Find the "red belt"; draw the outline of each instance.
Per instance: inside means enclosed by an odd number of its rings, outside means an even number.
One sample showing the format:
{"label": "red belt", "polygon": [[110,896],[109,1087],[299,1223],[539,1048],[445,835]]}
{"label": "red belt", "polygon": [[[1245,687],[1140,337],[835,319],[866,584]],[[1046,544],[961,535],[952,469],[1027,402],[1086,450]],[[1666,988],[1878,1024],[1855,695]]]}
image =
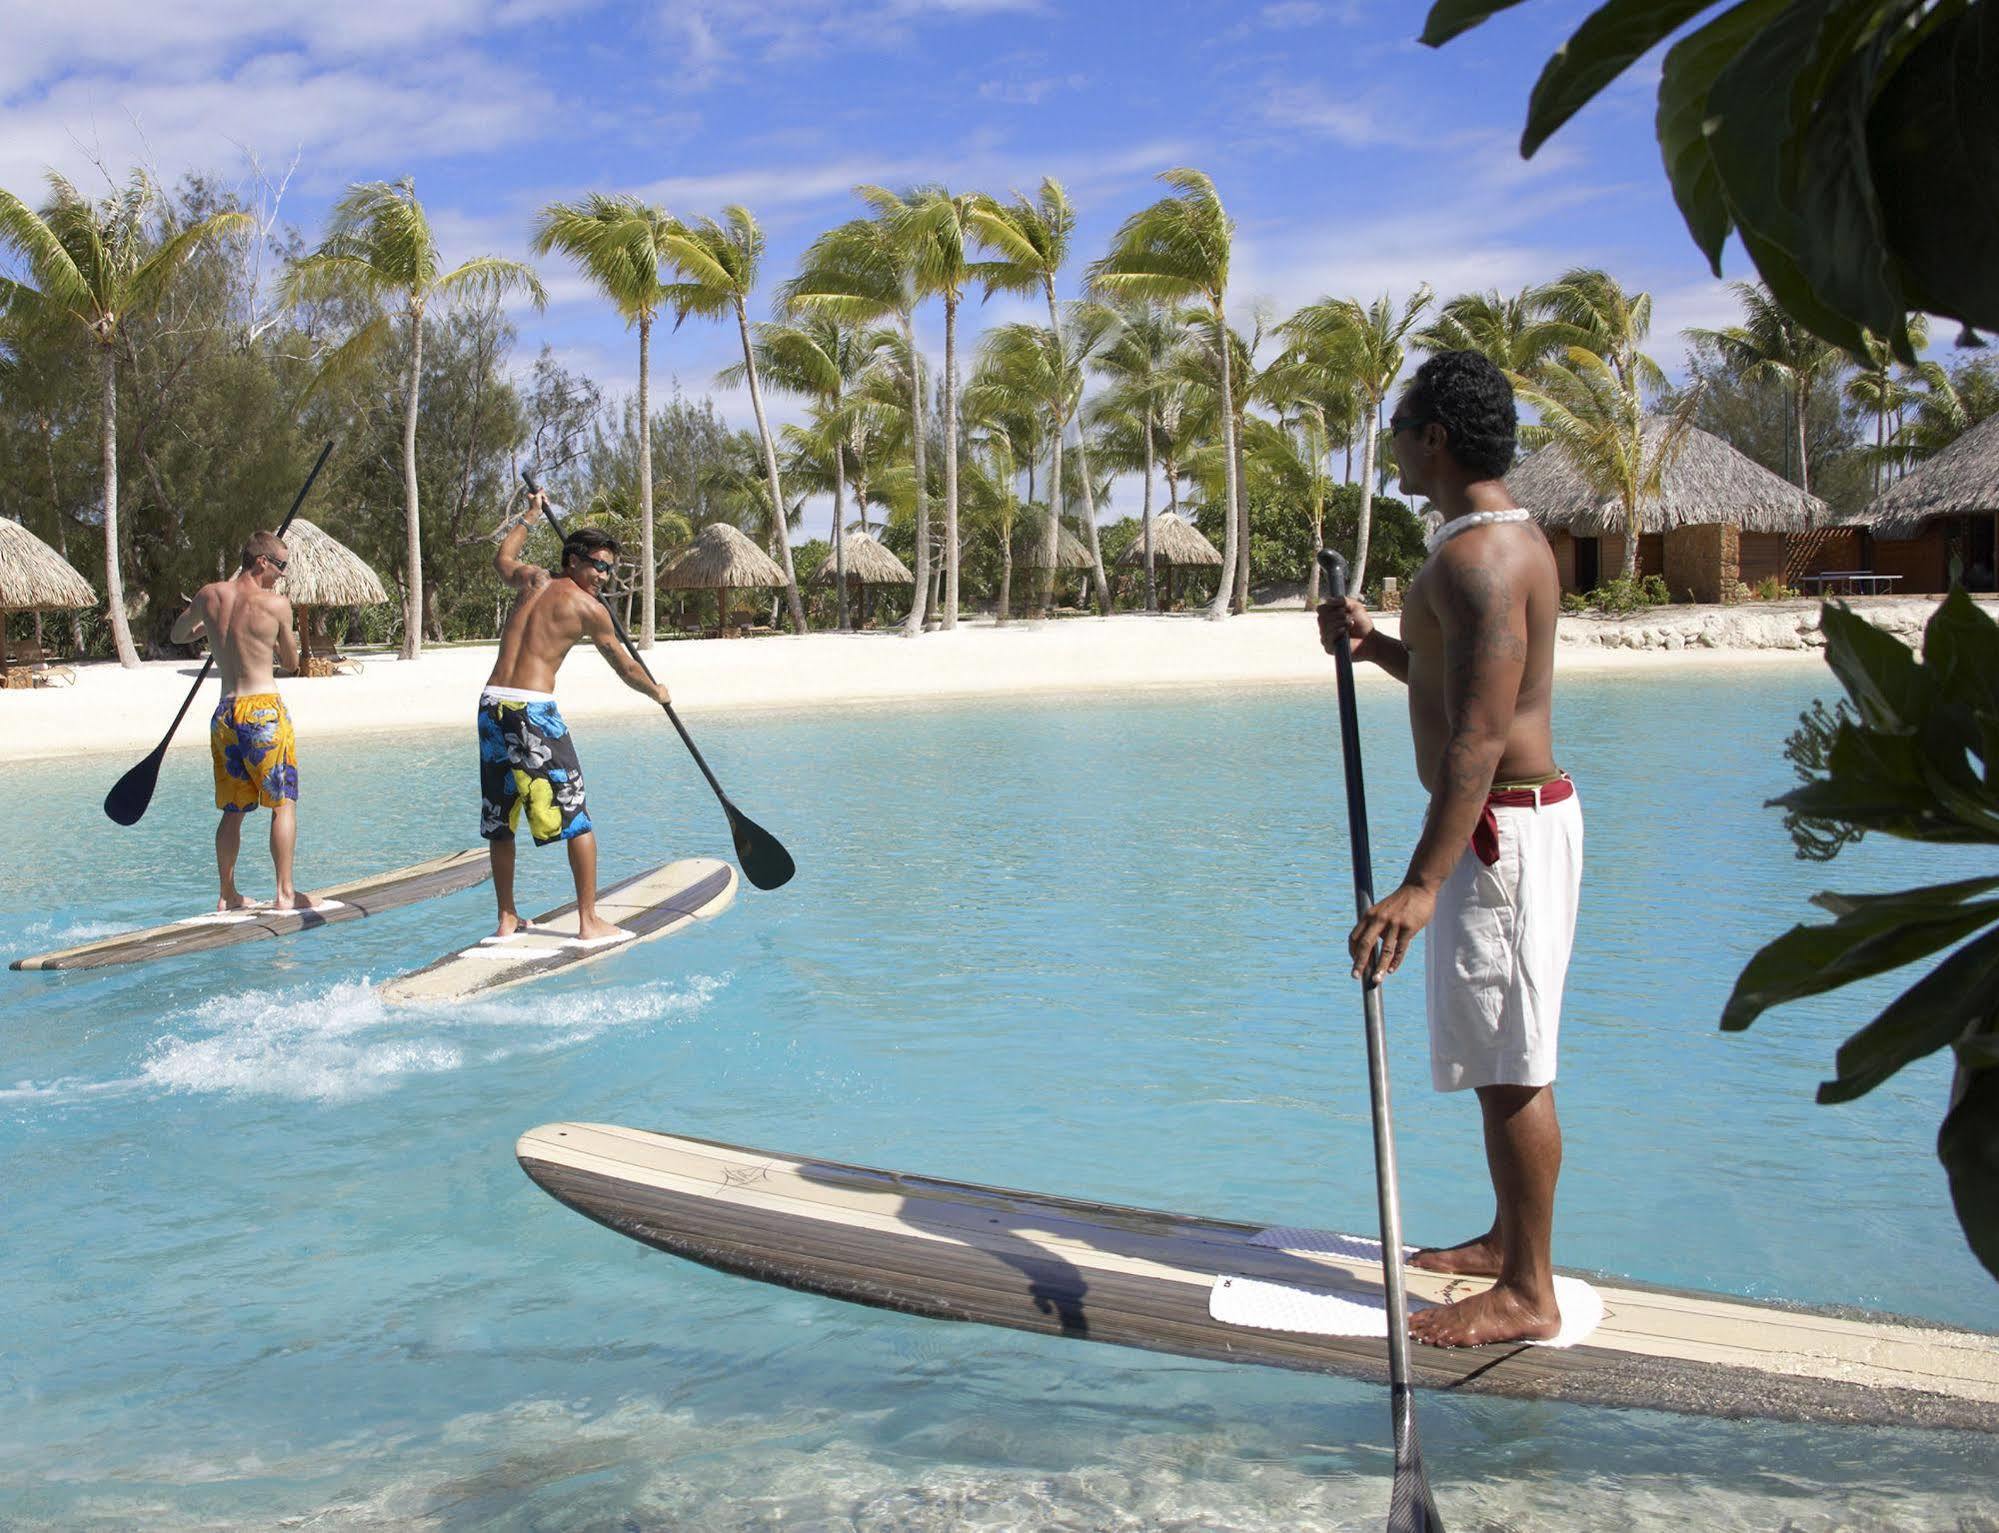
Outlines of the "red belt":
{"label": "red belt", "polygon": [[1485,866],[1497,865],[1500,853],[1496,816],[1492,813],[1496,807],[1515,807],[1534,808],[1562,802],[1574,796],[1574,782],[1565,774],[1535,788],[1517,788],[1491,791],[1470,840],[1471,848]]}

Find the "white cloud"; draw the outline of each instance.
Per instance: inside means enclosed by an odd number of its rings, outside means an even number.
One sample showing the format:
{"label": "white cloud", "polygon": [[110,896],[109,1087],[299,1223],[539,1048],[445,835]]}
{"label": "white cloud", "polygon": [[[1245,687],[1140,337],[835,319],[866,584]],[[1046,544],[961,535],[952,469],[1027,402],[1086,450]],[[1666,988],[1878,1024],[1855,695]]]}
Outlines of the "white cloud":
{"label": "white cloud", "polygon": [[1065,76],[1053,76],[1027,79],[989,80],[981,83],[978,88],[979,98],[1011,105],[1037,105],[1057,90],[1080,90],[1089,83],[1089,77],[1081,73],[1072,73]]}
{"label": "white cloud", "polygon": [[1277,85],[1262,92],[1261,111],[1268,122],[1286,130],[1324,136],[1352,146],[1410,141],[1405,132],[1383,121],[1375,109],[1358,98],[1334,101],[1317,85]]}

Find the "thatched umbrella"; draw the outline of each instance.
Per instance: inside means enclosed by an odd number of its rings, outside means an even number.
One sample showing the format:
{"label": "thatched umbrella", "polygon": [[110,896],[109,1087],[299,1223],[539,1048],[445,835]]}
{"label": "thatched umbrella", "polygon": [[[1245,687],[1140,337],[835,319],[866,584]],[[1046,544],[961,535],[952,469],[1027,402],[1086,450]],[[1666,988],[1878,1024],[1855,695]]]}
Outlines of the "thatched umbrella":
{"label": "thatched umbrella", "polygon": [[[295,518],[286,531],[287,567],[276,589],[290,598],[299,618],[302,675],[314,675],[310,644],[314,612],[388,603],[390,598],[375,572],[346,546],[308,520]],[[331,674],[331,662],[322,662],[321,674]]]}
{"label": "thatched umbrella", "polygon": [[[1057,572],[1093,569],[1094,563],[1085,544],[1065,523],[1058,527],[1057,549],[1054,567]],[[1016,568],[1023,572],[1038,572],[1045,568],[1041,561],[1044,545],[1042,534],[1037,531],[1030,535],[1031,549],[1026,555],[1016,555]]]}
{"label": "thatched umbrella", "polygon": [[[914,576],[896,555],[872,536],[849,531],[845,536],[844,543],[848,585],[855,588],[858,610],[865,612],[868,586],[913,584]],[[831,552],[811,575],[809,583],[815,585],[832,583],[836,578],[836,557]]]}
{"label": "thatched umbrella", "polygon": [[1918,537],[1925,522],[1936,517],[1999,513],[1999,416],[1994,416],[1965,432],[1935,456],[1923,461],[1874,500],[1863,517],[1875,535],[1896,540]]}
{"label": "thatched umbrella", "polygon": [[0,518],[0,686],[17,685],[9,675],[10,656],[5,634],[5,617],[11,613],[83,609],[96,605],[97,598],[91,585],[62,559],[57,552],[15,520]]}
{"label": "thatched umbrella", "polygon": [[[1742,531],[1778,533],[1803,532],[1820,523],[1828,512],[1826,503],[1759,465],[1721,439],[1698,428],[1688,428],[1664,474],[1660,493],[1640,502],[1640,531],[1659,534],[1685,525],[1730,524]],[[1567,530],[1580,536],[1621,535],[1624,530],[1622,501],[1591,488],[1564,448],[1557,443],[1535,452],[1505,476],[1514,499],[1531,510],[1544,528]],[[1645,423],[1648,455],[1669,423],[1655,416]]]}
{"label": "thatched umbrella", "polygon": [[718,617],[725,632],[727,627],[723,593],[726,589],[783,587],[787,582],[783,570],[774,560],[732,524],[717,522],[702,528],[690,546],[670,562],[661,573],[660,584],[667,589],[716,591]]}
{"label": "thatched umbrella", "polygon": [[[1166,604],[1170,608],[1174,601],[1177,569],[1184,567],[1221,567],[1224,557],[1195,526],[1170,509],[1156,513],[1150,520],[1155,566],[1165,566],[1167,581]],[[1144,530],[1142,526],[1140,534],[1117,560],[1121,567],[1142,569],[1144,564]]]}

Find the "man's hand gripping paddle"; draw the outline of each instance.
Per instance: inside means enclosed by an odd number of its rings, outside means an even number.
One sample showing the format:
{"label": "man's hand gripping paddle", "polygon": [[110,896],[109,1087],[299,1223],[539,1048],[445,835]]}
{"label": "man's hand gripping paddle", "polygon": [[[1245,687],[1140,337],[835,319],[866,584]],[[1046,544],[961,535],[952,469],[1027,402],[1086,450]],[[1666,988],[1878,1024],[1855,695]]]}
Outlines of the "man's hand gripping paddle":
{"label": "man's hand gripping paddle", "polygon": [[[749,881],[762,891],[781,887],[795,875],[795,862],[781,843],[770,833],[743,814],[727,796],[669,702],[664,710],[725,812],[738,861]],[[600,595],[619,639],[650,680],[652,676],[623,626],[610,600]],[[563,534],[555,503],[544,499],[545,512],[560,538]],[[541,494],[532,466],[521,471],[522,480],[531,493]]]}
{"label": "man's hand gripping paddle", "polygon": [[[146,813],[155,790],[158,776],[166,751],[215,662],[213,642],[193,685],[158,746],[144,759],[123,775],[107,794],[103,804],[104,812],[116,823],[126,826],[134,824]],[[334,446],[334,441],[328,440],[275,534],[281,539],[293,521]]]}
{"label": "man's hand gripping paddle", "polygon": [[[1362,984],[1386,1298],[1395,1467],[1388,1524],[1389,1533],[1444,1533],[1427,1481],[1414,1418],[1398,1186],[1389,1102],[1384,1019],[1377,971],[1379,948],[1368,959]],[[1375,904],[1350,641],[1343,641],[1335,649],[1339,715],[1357,913],[1363,916]],[[1317,557],[1332,601],[1343,602],[1347,594],[1347,566],[1338,554],[1322,548]]]}

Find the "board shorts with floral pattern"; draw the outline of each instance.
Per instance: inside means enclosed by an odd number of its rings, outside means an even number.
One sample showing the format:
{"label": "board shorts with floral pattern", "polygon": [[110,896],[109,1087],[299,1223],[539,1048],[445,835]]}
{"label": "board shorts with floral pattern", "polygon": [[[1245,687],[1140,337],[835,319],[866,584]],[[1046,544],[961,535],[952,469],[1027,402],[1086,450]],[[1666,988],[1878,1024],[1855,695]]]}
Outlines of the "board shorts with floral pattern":
{"label": "board shorts with floral pattern", "polygon": [[278,693],[223,696],[211,718],[210,738],[216,807],[225,813],[248,813],[261,806],[274,809],[299,797],[294,726]]}
{"label": "board shorts with floral pattern", "polygon": [[512,839],[524,813],[535,844],[541,846],[583,835],[592,829],[585,801],[584,782],[572,737],[551,694],[489,686],[482,694],[478,711],[482,808],[479,834],[487,840]]}

